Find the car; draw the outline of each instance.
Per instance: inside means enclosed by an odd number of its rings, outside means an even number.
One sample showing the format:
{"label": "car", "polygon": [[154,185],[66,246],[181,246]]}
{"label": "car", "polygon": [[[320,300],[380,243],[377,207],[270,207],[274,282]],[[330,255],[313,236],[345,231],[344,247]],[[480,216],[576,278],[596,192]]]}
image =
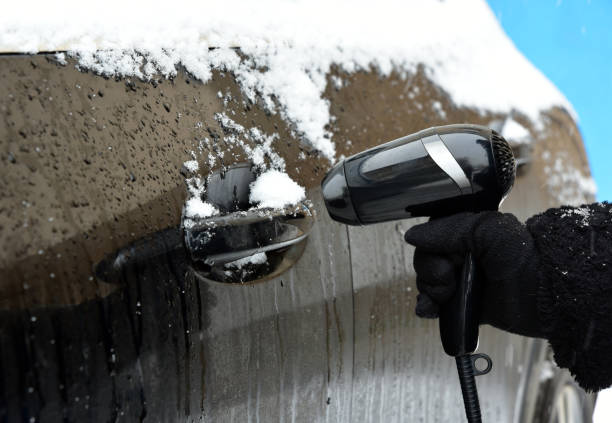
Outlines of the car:
{"label": "car", "polygon": [[[0,212],[0,358],[0,421],[353,421],[462,421],[464,412],[454,361],[443,353],[436,321],[416,318],[413,311],[417,294],[411,247],[403,241],[403,233],[423,218],[350,228],[329,219],[319,184],[334,160],[287,115],[270,109],[262,97],[248,98],[233,71],[217,67],[206,83],[183,67],[168,78],[106,74],[59,50],[34,53],[6,52],[0,56],[0,142],[2,149]],[[501,111],[462,104],[422,65],[409,72],[381,72],[373,68],[350,71],[333,67],[325,75],[324,99],[333,118],[323,130],[334,140],[336,159],[431,126],[467,122],[493,127],[510,141],[519,164],[517,183],[501,209],[524,219],[559,203],[593,201],[586,152],[571,109],[548,107],[537,122],[520,110]],[[484,421],[511,422],[590,421],[595,397],[577,386],[566,371],[555,368],[546,341],[517,336],[483,325],[478,348],[494,360],[491,374],[477,378]],[[304,189],[304,199],[269,210],[255,207],[249,196],[255,180],[273,168]],[[190,213],[185,203],[194,198],[211,208]],[[259,163],[252,152],[259,147],[265,160]]]}

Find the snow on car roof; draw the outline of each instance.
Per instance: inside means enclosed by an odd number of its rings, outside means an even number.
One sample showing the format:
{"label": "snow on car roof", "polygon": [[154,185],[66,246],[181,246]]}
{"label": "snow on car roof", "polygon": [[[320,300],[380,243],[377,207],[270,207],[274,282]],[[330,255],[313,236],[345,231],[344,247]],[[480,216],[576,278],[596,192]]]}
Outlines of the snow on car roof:
{"label": "snow on car roof", "polygon": [[77,61],[77,66],[109,76],[130,76],[148,79],[156,75],[172,78],[180,65],[203,82],[210,80],[212,68],[233,71],[245,95],[253,100],[257,95],[271,111],[278,111],[317,149],[333,161],[336,147],[326,126],[331,120],[328,101],[322,95],[327,83],[326,75],[334,64],[346,72],[373,69],[383,75],[412,72],[421,64],[430,78],[446,91],[457,105],[504,113],[517,109],[525,114],[537,125],[541,111],[557,106],[563,107],[576,117],[572,107],[560,91],[519,52],[504,32],[484,0],[412,1],[391,0],[371,1],[351,1],[297,0],[289,2],[271,0],[249,1],[189,1],[171,4],[151,1],[121,2],[115,0],[100,2],[65,1],[60,3],[28,0],[4,6],[0,18],[0,51],[25,53],[65,51]]}

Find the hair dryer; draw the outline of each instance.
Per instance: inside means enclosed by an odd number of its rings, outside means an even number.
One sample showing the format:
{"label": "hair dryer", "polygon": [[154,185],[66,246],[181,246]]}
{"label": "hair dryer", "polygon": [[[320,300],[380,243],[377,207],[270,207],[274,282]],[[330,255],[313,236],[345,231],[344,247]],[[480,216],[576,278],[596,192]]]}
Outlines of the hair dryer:
{"label": "hair dryer", "polygon": [[[458,124],[431,128],[389,142],[347,158],[334,166],[322,181],[322,192],[327,209],[332,219],[351,225],[371,224],[391,220],[423,216],[439,217],[465,211],[496,210],[513,186],[516,166],[511,148],[501,136],[491,129],[479,125]],[[456,358],[468,422],[480,422],[480,412],[474,376],[487,373],[491,367],[491,359],[484,354],[470,355],[477,348],[480,307],[480,288],[476,275],[476,268],[472,255],[467,253],[461,279],[451,300],[441,308],[439,321],[442,343],[446,353]],[[487,359],[487,368],[479,372],[473,364],[477,358]]]}

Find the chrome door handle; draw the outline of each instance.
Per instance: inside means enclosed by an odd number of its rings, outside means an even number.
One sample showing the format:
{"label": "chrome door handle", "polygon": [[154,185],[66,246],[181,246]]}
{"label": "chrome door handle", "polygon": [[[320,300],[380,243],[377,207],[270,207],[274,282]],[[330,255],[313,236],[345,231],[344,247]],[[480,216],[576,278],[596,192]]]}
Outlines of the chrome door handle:
{"label": "chrome door handle", "polygon": [[253,209],[246,211],[238,211],[222,215],[199,220],[189,227],[184,229],[184,240],[191,259],[211,266],[230,262],[259,253],[281,250],[299,243],[307,237],[312,226],[314,213],[311,206],[304,202],[297,205],[278,210],[263,210]]}

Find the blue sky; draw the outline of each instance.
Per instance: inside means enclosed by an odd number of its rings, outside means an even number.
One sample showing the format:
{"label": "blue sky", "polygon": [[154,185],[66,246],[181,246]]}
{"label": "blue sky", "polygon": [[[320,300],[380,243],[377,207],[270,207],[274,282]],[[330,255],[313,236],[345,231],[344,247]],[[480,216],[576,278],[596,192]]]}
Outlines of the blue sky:
{"label": "blue sky", "polygon": [[612,0],[488,0],[489,4],[506,32],[520,51],[560,89],[573,105],[579,116],[579,126],[584,139],[593,176],[598,186],[598,201],[612,201]]}

